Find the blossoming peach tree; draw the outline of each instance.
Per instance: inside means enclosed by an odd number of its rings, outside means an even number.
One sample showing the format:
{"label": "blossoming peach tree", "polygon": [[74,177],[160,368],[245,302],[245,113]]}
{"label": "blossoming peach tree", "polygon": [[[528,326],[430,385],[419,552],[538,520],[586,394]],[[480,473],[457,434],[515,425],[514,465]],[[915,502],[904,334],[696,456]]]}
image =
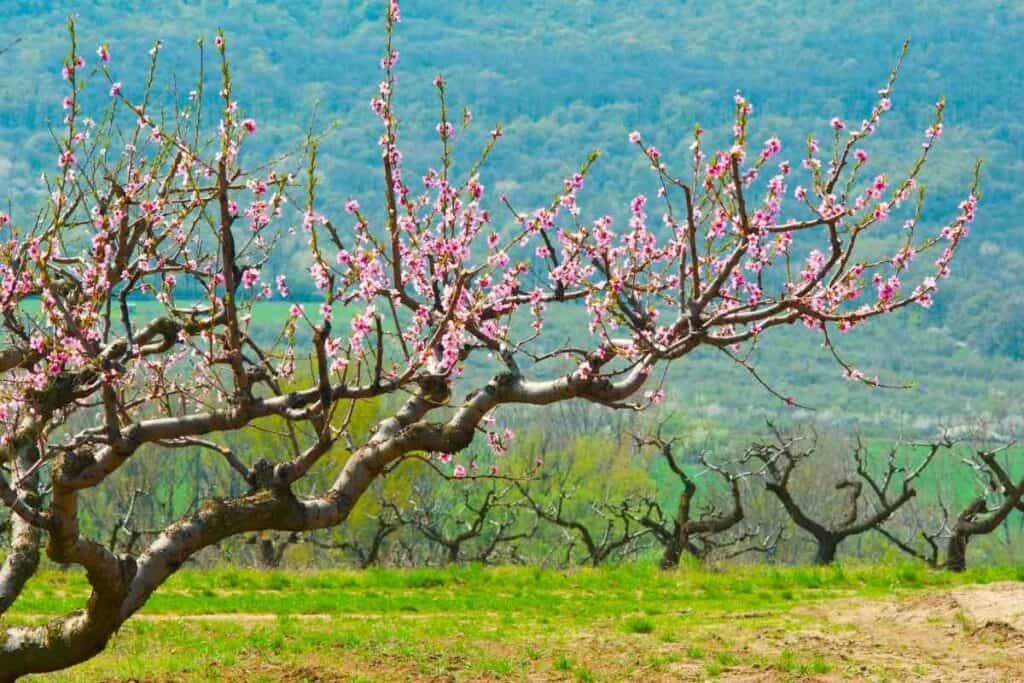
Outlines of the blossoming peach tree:
{"label": "blossoming peach tree", "polygon": [[[342,197],[336,216],[322,205],[317,182],[317,136],[310,133],[300,169],[243,164],[243,148],[261,129],[235,102],[224,35],[214,41],[221,74],[215,128],[204,120],[202,84],[169,115],[152,90],[158,43],[147,83],[137,89],[114,79],[109,48],[81,55],[73,27],[63,73],[67,88],[46,205],[36,216],[0,216],[0,307],[4,332],[0,354],[0,498],[12,517],[11,544],[0,571],[0,614],[9,609],[39,566],[41,546],[52,562],[82,567],[92,588],[84,608],[40,626],[8,626],[0,632],[0,680],[70,667],[99,653],[116,630],[193,554],[236,534],[264,530],[309,531],[342,524],[371,482],[405,457],[436,458],[457,477],[468,471],[458,459],[479,433],[497,455],[512,436],[494,423],[501,406],[582,400],[617,408],[639,408],[663,398],[663,367],[703,346],[721,349],[761,381],[746,351],[777,326],[800,325],[832,347],[829,335],[912,305],[928,305],[976,211],[974,187],[951,223],[922,235],[919,174],[941,129],[941,101],[907,174],[897,177],[872,171],[865,145],[888,112],[899,63],[863,123],[852,126],[833,118],[826,140],[809,139],[796,162],[783,161],[777,137],[754,147],[747,132],[753,105],[737,94],[731,141],[720,151],[706,150],[700,127],[679,173],[636,132],[629,137],[650,163],[658,196],[634,198],[624,226],[607,216],[585,219],[579,200],[593,156],[562,185],[553,203],[527,213],[502,196],[489,207],[480,170],[502,131],[497,128],[465,178],[452,178],[452,151],[457,128],[445,106],[445,84],[439,76],[441,162],[418,178],[404,168],[394,104],[398,52],[391,45],[400,7],[388,2],[382,81],[371,105],[381,124],[382,206],[378,213]],[[180,448],[207,448],[246,483],[247,494],[208,499],[193,513],[170,523],[138,555],[120,555],[80,530],[79,497],[109,481],[131,458],[169,458]],[[251,313],[265,301],[290,298],[287,274],[270,272],[269,255],[284,240],[304,243],[319,301],[292,305],[290,317],[270,343],[257,341]],[[294,449],[271,461],[231,451],[223,435],[256,428],[268,419],[288,424]],[[587,313],[590,326],[567,346],[545,335],[547,321],[572,307]],[[371,398],[394,407],[360,443],[348,427],[354,404]],[[858,241],[887,230],[895,251],[889,258],[858,258]],[[312,469],[338,463],[331,487],[315,493],[303,482]],[[86,117],[86,79],[110,98],[96,119]],[[452,387],[485,370],[489,378],[457,396]],[[853,366],[836,356],[849,378],[870,383]],[[183,300],[183,283],[201,294]]]}

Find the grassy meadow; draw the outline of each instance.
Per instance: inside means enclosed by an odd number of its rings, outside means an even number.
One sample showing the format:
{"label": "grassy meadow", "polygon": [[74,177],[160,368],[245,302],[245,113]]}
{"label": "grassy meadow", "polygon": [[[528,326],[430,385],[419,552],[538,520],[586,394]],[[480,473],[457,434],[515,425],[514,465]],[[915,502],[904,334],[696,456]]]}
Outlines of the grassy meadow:
{"label": "grassy meadow", "polygon": [[[1024,580],[1024,568],[979,568],[958,576],[908,564],[838,565],[831,568],[735,566],[719,571],[694,565],[663,573],[649,563],[563,572],[526,568],[469,566],[446,569],[293,572],[264,572],[234,568],[182,571],[157,593],[140,614],[127,622],[102,655],[70,671],[27,679],[35,681],[229,681],[554,680],[577,681],[670,680],[902,680],[906,671],[933,679],[943,671],[941,658],[900,659],[829,642],[822,634],[837,614],[858,614],[864,607],[905,601],[943,604],[940,597],[969,584],[1003,586]],[[85,580],[76,573],[49,571],[38,577],[5,621],[12,623],[38,622],[81,605],[87,592]],[[834,632],[858,644],[878,616],[870,612],[863,622],[833,624]],[[970,617],[960,613],[928,616],[923,627],[947,619],[954,629],[970,632]],[[1020,666],[1012,658],[1000,663],[1000,646],[984,641],[994,666]],[[888,647],[902,647],[898,637]]]}

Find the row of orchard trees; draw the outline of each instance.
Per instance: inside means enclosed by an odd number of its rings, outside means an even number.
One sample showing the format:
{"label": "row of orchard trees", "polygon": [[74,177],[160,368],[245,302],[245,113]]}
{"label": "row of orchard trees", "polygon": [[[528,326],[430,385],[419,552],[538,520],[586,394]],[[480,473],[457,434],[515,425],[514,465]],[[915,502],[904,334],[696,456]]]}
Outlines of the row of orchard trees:
{"label": "row of orchard trees", "polygon": [[[259,532],[223,542],[192,559],[198,567],[230,562],[265,567],[416,566],[474,562],[489,564],[517,563],[550,566],[594,565],[656,555],[664,569],[676,567],[683,558],[713,562],[743,561],[832,563],[839,555],[868,560],[902,551],[935,567],[963,570],[967,565],[969,544],[973,563],[1019,560],[1024,523],[1024,473],[1021,451],[1003,435],[961,429],[918,441],[875,440],[833,433],[823,437],[813,424],[796,425],[784,431],[769,425],[762,436],[727,436],[703,424],[618,413],[615,420],[582,405],[563,406],[520,432],[497,468],[469,466],[465,474],[444,457],[415,458],[387,473],[365,496],[344,528],[314,532]],[[90,533],[107,527],[109,547],[130,554],[154,540],[169,521],[194,511],[213,491],[232,490],[234,473],[217,452],[198,447],[167,468],[142,459],[129,465],[111,490],[83,501],[82,525]],[[270,430],[232,439],[231,448],[261,457],[280,446]],[[377,407],[366,402],[349,419],[355,432],[372,422]]]}
{"label": "row of orchard trees", "polygon": [[[668,436],[664,427],[618,435],[589,436],[558,443],[542,437],[508,456],[514,472],[508,476],[473,475],[452,482],[451,470],[436,462],[394,474],[403,484],[382,488],[346,529],[343,542],[311,541],[314,548],[342,550],[341,555],[295,555],[297,562],[336,561],[403,566],[457,562],[518,562],[551,566],[592,565],[657,554],[664,569],[676,567],[684,556],[700,561],[834,562],[841,551],[848,557],[870,560],[901,551],[934,567],[960,571],[967,567],[969,544],[974,562],[1020,561],[1024,534],[1024,453],[1006,438],[959,431],[920,441],[867,440],[854,435],[821,436],[810,424],[783,432],[771,426],[764,438],[750,443],[706,442],[698,444]],[[539,458],[555,462],[544,470],[532,470]]]}

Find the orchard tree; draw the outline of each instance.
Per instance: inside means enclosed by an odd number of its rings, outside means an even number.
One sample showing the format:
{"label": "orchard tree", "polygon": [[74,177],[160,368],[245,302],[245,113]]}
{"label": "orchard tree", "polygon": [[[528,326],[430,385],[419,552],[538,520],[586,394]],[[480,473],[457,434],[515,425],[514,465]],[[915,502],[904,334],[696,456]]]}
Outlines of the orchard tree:
{"label": "orchard tree", "polygon": [[[577,501],[577,491],[569,486],[564,477],[557,488],[557,492],[550,500],[544,501],[531,494],[528,488],[518,481],[519,491],[526,506],[533,510],[538,519],[560,529],[563,533],[562,549],[564,553],[564,565],[585,564],[595,567],[609,561],[636,557],[645,547],[644,542],[652,531],[637,519],[638,513],[632,500],[627,499],[614,501]],[[581,552],[576,552],[577,547],[582,548]]]}
{"label": "orchard tree", "polygon": [[[395,104],[397,52],[391,44],[400,9],[394,0],[387,4],[383,79],[370,105],[380,121],[381,219],[367,198],[322,199],[317,177],[317,133],[309,133],[304,161],[248,162],[246,145],[261,129],[235,99],[224,34],[214,39],[220,74],[217,112],[211,112],[202,77],[190,97],[153,88],[160,43],[153,46],[153,66],[144,85],[118,82],[108,47],[80,51],[73,28],[63,71],[66,87],[52,105],[64,108],[45,205],[37,213],[0,217],[0,299],[5,337],[0,351],[1,499],[12,515],[11,547],[0,572],[0,609],[7,610],[39,566],[40,546],[52,561],[84,569],[92,590],[83,607],[42,626],[7,626],[0,635],[0,681],[65,668],[94,656],[169,577],[199,551],[239,534],[312,531],[342,524],[371,482],[404,457],[438,457],[456,477],[474,471],[462,453],[477,437],[499,455],[512,435],[496,424],[496,414],[511,403],[541,406],[574,399],[617,408],[639,408],[663,399],[663,386],[652,374],[703,346],[721,350],[760,378],[743,350],[781,326],[800,325],[832,347],[832,335],[910,306],[928,306],[976,212],[974,187],[951,222],[924,235],[919,174],[942,128],[942,101],[902,177],[873,170],[866,145],[890,109],[898,65],[861,124],[832,119],[826,139],[810,138],[793,162],[784,160],[779,139],[750,142],[751,103],[737,93],[731,139],[714,152],[698,127],[680,175],[638,132],[629,136],[651,164],[658,197],[635,197],[624,225],[608,217],[586,217],[579,199],[594,155],[560,187],[551,205],[525,212],[504,196],[492,205],[485,192],[483,161],[503,134],[499,127],[465,177],[453,178],[452,162],[459,124],[448,116],[445,81],[438,76],[440,161],[418,176],[404,166]],[[245,486],[245,494],[208,498],[135,552],[119,554],[79,528],[80,498],[111,480],[133,458],[174,459],[176,450],[198,448],[214,452]],[[280,241],[304,245],[319,302],[297,303],[277,336],[256,335],[252,312],[267,300],[288,299],[291,273],[271,273],[267,258]],[[269,418],[292,425],[277,456],[255,460],[227,446],[230,431],[260,429]],[[346,425],[356,403],[367,398],[393,407],[366,439],[356,440]],[[586,309],[590,327],[564,346],[547,333],[550,318],[574,308]],[[859,256],[858,244],[879,233],[894,245],[891,257]],[[327,490],[308,485],[311,470],[341,462]],[[97,86],[110,105],[87,114]],[[289,383],[304,367],[313,379],[301,388]],[[839,360],[848,377],[872,383],[847,362]],[[477,456],[478,472],[498,468]],[[491,378],[465,387],[484,372]]]}
{"label": "orchard tree", "polygon": [[483,486],[473,486],[476,482],[462,481],[455,491],[437,486],[432,477],[414,482],[410,497],[399,502],[384,501],[384,509],[399,525],[412,531],[414,539],[409,545],[415,552],[418,565],[467,563],[494,564],[511,563],[519,558],[517,543],[535,536],[536,526],[523,524],[523,507],[509,495],[515,489],[512,484]]}
{"label": "orchard tree", "polygon": [[[767,491],[775,497],[795,524],[813,537],[816,547],[814,562],[821,565],[835,562],[838,546],[848,539],[876,530],[884,533],[884,524],[917,495],[916,482],[946,442],[932,444],[916,464],[911,465],[899,457],[899,445],[891,447],[886,454],[884,470],[872,471],[868,449],[858,435],[851,449],[851,462],[846,465],[847,473],[829,486],[822,486],[820,467],[815,477],[819,481],[815,493],[825,495],[829,502],[827,512],[816,515],[808,511],[806,503],[798,500],[791,487],[794,471],[814,457],[818,447],[818,435],[786,437],[769,423],[775,443],[756,444],[749,449],[745,457],[747,462],[760,461],[759,471]],[[809,444],[798,443],[808,438]]]}
{"label": "orchard tree", "polygon": [[[933,532],[919,524],[918,532],[924,543],[923,547],[915,543],[913,539],[902,539],[883,529],[878,530],[900,550],[925,562],[933,568],[943,568],[958,572],[966,571],[968,563],[968,544],[976,537],[991,534],[1001,527],[1015,510],[1024,513],[1024,475],[1018,481],[1013,478],[1012,459],[1001,463],[999,455],[1013,446],[1013,442],[996,448],[979,449],[962,461],[974,471],[978,493],[955,516],[940,497],[938,503],[942,516]],[[932,449],[954,447],[950,441],[930,445]],[[946,545],[945,557],[941,558],[940,547],[944,538]]]}
{"label": "orchard tree", "polygon": [[[651,532],[663,549],[660,565],[662,569],[678,568],[683,552],[703,562],[716,554],[729,558],[755,552],[773,553],[781,537],[781,532],[766,532],[758,527],[741,526],[746,516],[740,484],[746,473],[733,472],[709,460],[708,453],[701,451],[697,458],[701,467],[700,474],[696,475],[687,472],[686,467],[674,453],[676,439],[666,439],[661,436],[661,424],[653,436],[634,436],[638,448],[655,447],[671,471],[682,485],[673,509],[662,505],[656,496],[635,496],[632,502],[632,516]],[[720,479],[719,485],[728,491],[727,502],[720,508],[713,499],[715,482],[703,484],[704,496],[710,499],[699,510],[694,502],[698,492],[697,480],[701,475],[713,475]]]}

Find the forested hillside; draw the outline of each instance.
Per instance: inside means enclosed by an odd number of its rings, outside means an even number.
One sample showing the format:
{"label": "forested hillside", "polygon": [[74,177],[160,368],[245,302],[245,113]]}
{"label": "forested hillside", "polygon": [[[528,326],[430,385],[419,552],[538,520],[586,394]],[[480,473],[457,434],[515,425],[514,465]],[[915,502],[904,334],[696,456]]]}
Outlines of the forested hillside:
{"label": "forested hillside", "polygon": [[[907,36],[913,42],[887,119],[872,150],[873,162],[914,155],[937,98],[946,97],[945,133],[926,175],[930,201],[924,220],[933,224],[948,217],[964,194],[976,156],[985,159],[981,215],[934,307],[891,323],[875,323],[842,342],[865,373],[919,384],[911,392],[874,392],[844,383],[824,350],[819,364],[802,359],[815,343],[802,339],[779,345],[761,363],[768,380],[834,419],[864,418],[891,425],[933,425],[949,417],[987,413],[997,418],[1018,415],[1024,352],[1024,125],[1020,118],[1024,89],[1019,42],[1024,35],[1024,10],[1019,3],[985,0],[970,3],[920,2],[668,2],[607,0],[438,3],[408,0],[399,34],[399,106],[409,167],[424,170],[437,163],[435,73],[445,73],[454,111],[470,106],[475,124],[456,138],[466,168],[494,125],[501,123],[505,132],[481,179],[525,208],[546,202],[593,147],[604,152],[581,199],[585,213],[626,218],[630,196],[656,191],[644,159],[627,143],[628,132],[639,129],[669,160],[685,158],[693,125],[699,122],[720,140],[731,124],[732,94],[739,88],[755,104],[754,135],[782,137],[784,157],[800,158],[807,134],[826,136],[832,115],[857,123],[865,116]],[[219,25],[229,36],[239,103],[260,125],[251,147],[270,155],[299,151],[305,129],[331,130],[321,147],[323,194],[337,205],[355,196],[370,210],[379,210],[378,128],[368,103],[379,81],[380,2],[247,3],[223,2],[93,4],[8,1],[2,4],[7,46],[0,81],[0,190],[14,212],[26,215],[45,191],[39,173],[53,171],[54,152],[47,125],[60,122],[59,65],[68,43],[63,19],[76,11],[83,53],[109,42],[115,71],[128,88],[141,89],[154,39],[162,39],[160,72],[175,75],[177,93],[163,93],[168,102],[182,100],[195,86],[200,34],[210,43]],[[770,395],[753,390],[741,370],[723,360],[698,357],[672,375],[704,400],[692,402],[710,415],[753,424],[780,406]],[[300,255],[283,253],[275,267],[297,273],[307,265]],[[207,62],[207,95],[215,98],[217,75]],[[303,296],[298,277],[292,296]]]}

